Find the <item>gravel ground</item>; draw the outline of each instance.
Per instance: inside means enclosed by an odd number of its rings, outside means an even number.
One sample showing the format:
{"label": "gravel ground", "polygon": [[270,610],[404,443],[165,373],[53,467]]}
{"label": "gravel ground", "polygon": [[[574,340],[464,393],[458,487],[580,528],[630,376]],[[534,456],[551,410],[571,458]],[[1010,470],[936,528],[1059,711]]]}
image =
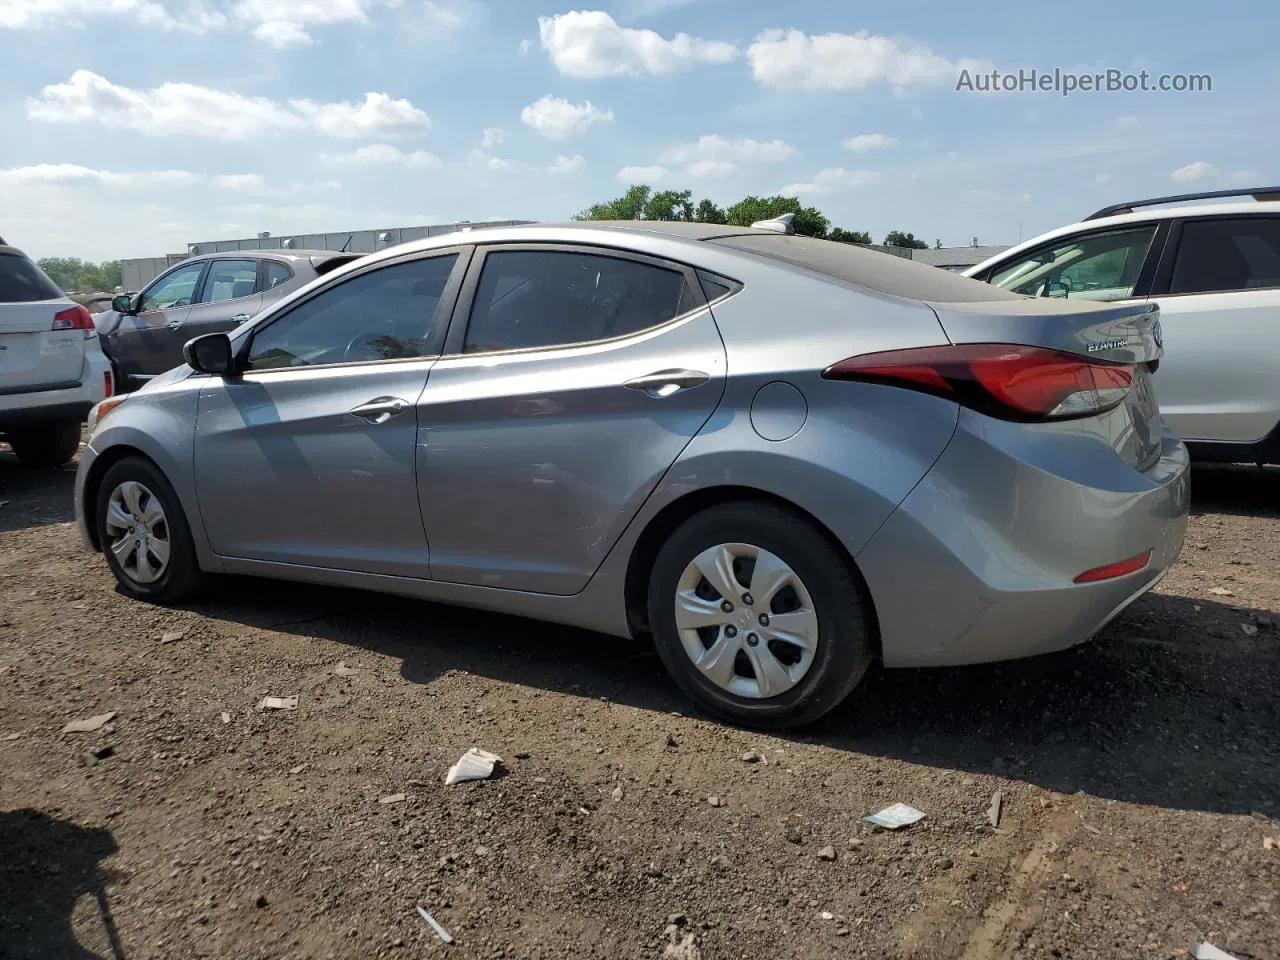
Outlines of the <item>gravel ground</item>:
{"label": "gravel ground", "polygon": [[[353,592],[227,579],[190,609],[153,609],[118,596],[102,559],[83,550],[71,520],[72,471],[25,471],[0,446],[0,957],[256,958],[261,957],[748,958],[1181,958],[1202,937],[1241,957],[1280,958],[1280,852],[1263,841],[1280,835],[1280,472],[1206,468],[1194,476],[1195,511],[1183,562],[1094,642],[1061,655],[986,668],[874,673],[848,704],[803,736],[764,736],[696,718],[644,645],[514,619]],[[447,767],[473,744],[502,755],[500,777],[445,788]],[[860,817],[898,800],[927,812],[927,819],[901,832],[878,831]],[[66,722],[114,712],[96,733],[61,733]],[[255,711],[264,695],[299,697],[295,712]],[[446,947],[414,909],[421,904],[456,938]],[[1004,799],[999,827],[987,823],[993,792]]]}

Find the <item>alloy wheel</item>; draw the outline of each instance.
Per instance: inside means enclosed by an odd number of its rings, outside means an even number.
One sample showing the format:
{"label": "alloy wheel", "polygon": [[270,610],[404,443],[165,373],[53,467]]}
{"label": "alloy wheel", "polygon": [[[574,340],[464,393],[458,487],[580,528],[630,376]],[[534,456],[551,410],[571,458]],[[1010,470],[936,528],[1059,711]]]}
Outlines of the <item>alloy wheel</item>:
{"label": "alloy wheel", "polygon": [[171,550],[169,527],[162,503],[143,482],[125,481],[115,488],[108,499],[105,526],[110,541],[109,548],[123,572],[137,584],[150,584],[159,579],[168,567]]}

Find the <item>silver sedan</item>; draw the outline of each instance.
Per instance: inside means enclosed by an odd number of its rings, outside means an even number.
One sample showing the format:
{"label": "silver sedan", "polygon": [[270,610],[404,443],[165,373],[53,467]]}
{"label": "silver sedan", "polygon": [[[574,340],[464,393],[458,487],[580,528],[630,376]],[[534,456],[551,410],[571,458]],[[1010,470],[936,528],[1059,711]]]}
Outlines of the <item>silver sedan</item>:
{"label": "silver sedan", "polygon": [[432,238],[363,258],[309,284],[237,329],[188,342],[186,364],[96,408],[76,481],[76,509],[86,541],[101,552],[124,591],[142,601],[179,603],[215,573],[246,574],[376,590],[516,614],[620,635],[650,634],[676,682],[705,710],[735,722],[783,728],[811,722],[844,700],[877,657],[888,667],[961,664],[1033,655],[1080,643],[1155,583],[1180,553],[1188,508],[1187,452],[1160,420],[1152,381],[1161,355],[1158,307],[1030,299],[900,258],[790,234],[787,223],[754,228],[644,222],[507,228]]}

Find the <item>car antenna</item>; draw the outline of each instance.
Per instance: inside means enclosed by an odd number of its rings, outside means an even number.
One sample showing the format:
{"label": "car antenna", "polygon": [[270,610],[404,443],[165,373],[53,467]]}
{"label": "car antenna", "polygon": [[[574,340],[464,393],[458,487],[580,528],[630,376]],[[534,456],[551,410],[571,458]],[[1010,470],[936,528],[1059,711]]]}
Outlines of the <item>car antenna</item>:
{"label": "car antenna", "polygon": [[345,253],[354,235],[353,234],[349,234],[348,238],[339,252],[341,253]]}
{"label": "car antenna", "polygon": [[785,213],[773,218],[757,221],[751,224],[751,229],[761,229],[793,236],[795,232],[794,223],[795,213]]}

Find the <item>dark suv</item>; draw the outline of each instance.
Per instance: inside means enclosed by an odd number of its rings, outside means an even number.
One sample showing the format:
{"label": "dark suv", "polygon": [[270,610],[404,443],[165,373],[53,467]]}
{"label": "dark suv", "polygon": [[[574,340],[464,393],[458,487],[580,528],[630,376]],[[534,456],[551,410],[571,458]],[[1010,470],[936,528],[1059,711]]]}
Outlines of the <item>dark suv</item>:
{"label": "dark suv", "polygon": [[184,260],[156,278],[141,293],[116,296],[109,310],[95,316],[103,350],[111,360],[121,391],[133,389],[155,376],[183,363],[182,348],[187,341],[204,334],[229,331],[266,307],[323,274],[358,258],[362,254],[301,250],[245,250],[201,255]]}

